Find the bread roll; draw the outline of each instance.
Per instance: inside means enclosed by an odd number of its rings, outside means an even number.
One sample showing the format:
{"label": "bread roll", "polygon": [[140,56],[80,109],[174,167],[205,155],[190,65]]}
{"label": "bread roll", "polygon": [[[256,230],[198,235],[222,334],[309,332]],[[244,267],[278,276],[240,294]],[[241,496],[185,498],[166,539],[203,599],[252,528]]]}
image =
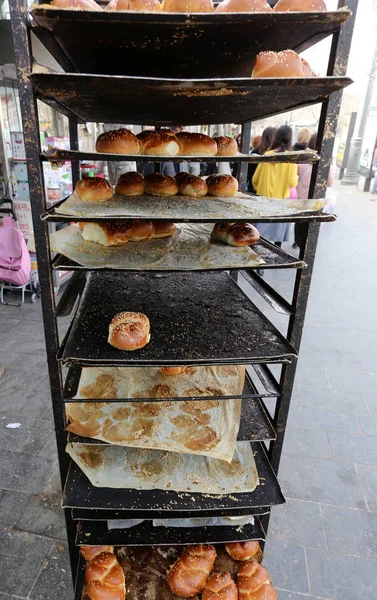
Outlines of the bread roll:
{"label": "bread roll", "polygon": [[233,156],[238,153],[238,148],[237,143],[233,137],[227,136],[219,136],[213,138],[217,145],[217,156]]}
{"label": "bread roll", "polygon": [[124,196],[142,196],[144,193],[144,178],[141,173],[137,173],[137,171],[130,171],[127,173],[123,173],[119,178],[117,183],[115,187],[115,193]]}
{"label": "bread roll", "polygon": [[314,74],[305,60],[300,58],[298,54],[292,50],[286,50],[281,52],[275,52],[269,51],[259,53],[256,58],[252,75],[254,78],[277,77],[304,77],[313,76]]}
{"label": "bread roll", "polygon": [[260,557],[262,553],[260,546],[258,541],[249,541],[245,542],[237,542],[224,545],[226,550],[230,557],[237,561],[246,561],[252,558]]}
{"label": "bread roll", "polygon": [[125,128],[120,129],[103,133],[97,138],[96,145],[96,152],[122,154],[128,154],[135,155],[139,154],[141,145],[140,142],[134,134],[129,130]]}
{"label": "bread roll", "polygon": [[181,132],[176,136],[180,145],[180,150],[179,154],[183,156],[215,156],[217,153],[217,144],[212,138],[204,134],[199,133]]}
{"label": "bread roll", "polygon": [[85,10],[96,10],[101,11],[103,10],[100,5],[99,5],[93,0],[52,0],[51,5],[52,6],[63,9],[65,8],[69,8]]}
{"label": "bread roll", "polygon": [[81,546],[80,548],[82,556],[83,556],[85,560],[90,561],[100,554],[105,552],[110,553],[114,553],[114,546]]}
{"label": "bread roll", "polygon": [[162,222],[157,221],[153,222],[153,239],[158,239],[163,238],[170,237],[175,233],[176,229],[176,227],[174,223],[168,222]]}
{"label": "bread roll", "polygon": [[186,173],[182,173],[183,177],[175,178],[178,183],[178,188],[179,194],[190,197],[199,198],[205,196],[208,192],[208,187],[206,182],[200,177]]}
{"label": "bread roll", "polygon": [[75,191],[76,194],[82,201],[87,202],[99,203],[107,201],[111,199],[113,195],[113,189],[109,182],[105,179],[97,177],[90,177],[92,178],[82,179],[76,184]]}
{"label": "bread roll", "polygon": [[130,11],[153,12],[160,11],[160,2],[157,0],[112,0],[107,6],[104,10]]}
{"label": "bread roll", "polygon": [[272,12],[272,9],[266,0],[222,0],[218,5],[216,9],[216,13],[227,12]]}
{"label": "bread roll", "polygon": [[177,139],[173,132],[169,133],[162,132],[161,134],[154,131],[143,131],[137,135],[137,137],[141,143],[141,154],[147,155],[164,156],[175,156],[179,153],[180,147]]}
{"label": "bread roll", "polygon": [[299,11],[297,12],[318,11],[326,11],[327,7],[324,0],[279,0],[275,6],[273,10],[278,12]]}
{"label": "bread roll", "polygon": [[109,330],[108,343],[117,349],[131,351],[139,349],[145,346],[150,340],[150,323],[148,317],[142,313],[134,312],[121,312],[114,316],[109,326]]}
{"label": "bread roll", "polygon": [[212,0],[162,0],[162,4],[161,9],[163,12],[184,13],[210,13],[214,12],[214,6]]}
{"label": "bread roll", "polygon": [[167,376],[177,375],[185,371],[186,367],[162,367],[159,369],[161,373]]}
{"label": "bread roll", "polygon": [[206,181],[208,186],[208,194],[212,196],[217,196],[230,197],[236,194],[238,190],[238,181],[233,176],[226,174],[219,174],[208,177]]}
{"label": "bread roll", "polygon": [[178,186],[174,178],[160,174],[155,173],[146,176],[144,180],[145,184],[145,192],[147,195],[158,196],[172,196],[178,194]]}
{"label": "bread roll", "polygon": [[153,238],[154,230],[152,222],[142,221],[131,221],[113,222],[87,222],[83,223],[82,235],[84,240],[96,243],[106,247],[112,247],[126,244],[129,242],[139,242]]}
{"label": "bread roll", "polygon": [[86,587],[86,593],[91,600],[126,600],[125,576],[123,570],[114,554],[105,552],[94,558],[86,567],[85,573]]}
{"label": "bread roll", "polygon": [[218,223],[215,224],[211,234],[211,240],[220,241],[226,244],[236,247],[241,247],[255,244],[259,241],[260,237],[259,231],[252,225],[248,223]]}
{"label": "bread roll", "polygon": [[229,573],[218,573],[216,572],[211,574],[202,593],[201,600],[238,600],[238,591],[237,586]]}
{"label": "bread roll", "polygon": [[167,580],[170,590],[179,597],[188,598],[193,597],[201,592],[205,586],[210,572],[216,559],[216,551],[213,546],[201,544],[187,547],[179,558],[171,567],[167,574]]}
{"label": "bread roll", "polygon": [[250,560],[243,564],[239,569],[237,579],[239,594],[239,600],[277,600],[277,596],[274,588],[269,579],[268,571],[264,567],[254,560]]}

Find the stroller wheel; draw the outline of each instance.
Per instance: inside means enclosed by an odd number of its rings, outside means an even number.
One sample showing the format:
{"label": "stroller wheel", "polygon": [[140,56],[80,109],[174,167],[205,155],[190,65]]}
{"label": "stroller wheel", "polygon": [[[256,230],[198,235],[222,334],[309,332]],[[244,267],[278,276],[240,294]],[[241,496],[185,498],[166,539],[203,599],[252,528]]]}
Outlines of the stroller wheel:
{"label": "stroller wheel", "polygon": [[31,302],[34,303],[37,301],[37,293],[33,293],[31,296]]}

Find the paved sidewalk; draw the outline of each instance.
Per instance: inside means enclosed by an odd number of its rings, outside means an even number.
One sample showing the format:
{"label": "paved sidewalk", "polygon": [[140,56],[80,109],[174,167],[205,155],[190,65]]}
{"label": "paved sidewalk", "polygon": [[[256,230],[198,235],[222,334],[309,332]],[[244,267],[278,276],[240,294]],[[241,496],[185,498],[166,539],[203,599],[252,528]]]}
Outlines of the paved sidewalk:
{"label": "paved sidewalk", "polygon": [[[288,499],[287,504],[274,510],[266,550],[266,563],[277,588],[279,600],[377,600],[377,331],[376,308],[377,285],[377,203],[370,202],[368,195],[337,185],[339,222],[322,226],[319,249],[297,378],[280,474],[281,485]],[[15,597],[36,600],[71,600],[72,595],[59,486],[40,306],[27,304],[21,309],[0,306],[0,363],[7,368],[0,382],[0,600]],[[266,275],[267,280],[279,281],[282,290],[287,290],[292,273],[275,271]],[[11,423],[21,423],[20,428],[10,429],[5,426]]]}

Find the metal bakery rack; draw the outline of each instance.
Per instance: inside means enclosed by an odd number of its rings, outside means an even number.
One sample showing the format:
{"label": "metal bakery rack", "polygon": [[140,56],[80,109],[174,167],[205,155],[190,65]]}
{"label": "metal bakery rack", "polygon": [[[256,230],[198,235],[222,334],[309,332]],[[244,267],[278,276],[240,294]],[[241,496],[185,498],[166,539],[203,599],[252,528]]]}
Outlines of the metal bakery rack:
{"label": "metal bakery rack", "polygon": [[[291,300],[287,300],[252,268],[196,266],[187,271],[176,269],[109,268],[104,263],[91,269],[61,254],[53,257],[49,239],[49,221],[86,220],[64,213],[65,200],[47,209],[43,180],[43,161],[71,160],[74,184],[78,179],[80,160],[143,160],[160,162],[167,157],[135,157],[81,152],[78,148],[78,123],[87,121],[147,125],[242,123],[242,153],[231,160],[240,162],[239,177],[240,190],[245,190],[248,163],[274,161],[313,163],[310,198],[319,199],[324,195],[333,149],[342,89],[350,83],[346,71],[358,0],[339,0],[338,11],[315,13],[201,14],[152,14],[63,10],[35,4],[30,13],[25,0],[10,0],[10,4],[40,280],[48,365],[72,573],[77,600],[83,593],[83,564],[78,552],[81,544],[110,544],[118,546],[182,545],[190,543],[265,540],[271,507],[285,502],[277,478],[321,221],[336,219],[314,208],[287,216],[226,212],[217,219],[202,212],[195,215],[191,207],[178,221],[244,220],[301,222],[305,240],[298,259],[263,239],[255,248],[268,269],[288,269],[295,274]],[[171,365],[248,365],[244,392],[230,397],[243,399],[238,442],[250,442],[260,482],[253,492],[215,495],[164,490],[143,490],[94,487],[75,462],[71,462],[65,446],[84,443],[93,448],[103,447],[104,441],[67,434],[65,408],[77,402],[94,402],[94,398],[76,399],[83,367],[145,367]],[[251,121],[318,103],[322,105],[318,134],[318,153],[288,153],[272,157],[249,156]],[[305,50],[330,35],[332,40],[326,77],[302,79],[250,79],[254,58],[262,50]],[[152,341],[137,353],[120,353],[106,344],[107,326],[114,313],[127,309],[144,311],[151,319]],[[37,99],[69,117],[71,149],[41,152],[38,120]],[[254,515],[254,522],[242,527],[229,526],[189,528],[153,527],[152,519]],[[33,72],[31,31],[39,38],[65,72]],[[57,306],[54,297],[53,270],[63,268],[73,272]],[[129,529],[108,529],[107,520],[140,518],[143,522]],[[66,337],[59,336],[58,317],[72,315]],[[108,397],[100,402],[135,402],[135,398]],[[204,399],[195,395],[168,398],[173,402]],[[285,327],[273,325],[273,314],[287,318]],[[146,402],[163,400],[147,393],[136,400]],[[192,157],[187,160],[221,161],[226,158]],[[99,221],[110,217],[105,214],[86,218]],[[225,402],[230,396],[210,396]]]}

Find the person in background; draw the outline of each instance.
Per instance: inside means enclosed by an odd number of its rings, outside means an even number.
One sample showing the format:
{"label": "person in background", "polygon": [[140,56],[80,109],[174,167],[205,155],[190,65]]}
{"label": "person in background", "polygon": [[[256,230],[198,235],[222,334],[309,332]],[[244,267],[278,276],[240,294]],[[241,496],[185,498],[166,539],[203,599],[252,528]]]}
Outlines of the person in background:
{"label": "person in background", "polygon": [[294,145],[293,148],[294,151],[306,150],[308,147],[309,142],[311,137],[311,133],[309,129],[307,128],[302,128],[299,132],[298,134],[297,141]]}
{"label": "person in background", "polygon": [[[252,145],[253,149],[250,154],[255,154],[262,155],[266,153],[271,147],[277,130],[273,127],[268,127],[263,131],[262,136],[257,136],[253,138]],[[249,164],[248,169],[248,185],[247,189],[251,192],[256,193],[256,191],[253,185],[252,180],[258,165],[255,163],[253,164]],[[257,142],[259,137],[259,143]]]}
{"label": "person in background", "polygon": [[[260,163],[257,168],[253,177],[252,183],[258,195],[273,198],[286,199],[291,197],[291,188],[296,188],[298,182],[297,165],[292,163]],[[257,227],[261,235],[279,246],[285,241],[289,240],[290,223],[257,223]],[[263,154],[270,155],[277,152],[285,152],[291,150],[292,140],[292,129],[288,126],[281,126],[277,130],[270,150]]]}

